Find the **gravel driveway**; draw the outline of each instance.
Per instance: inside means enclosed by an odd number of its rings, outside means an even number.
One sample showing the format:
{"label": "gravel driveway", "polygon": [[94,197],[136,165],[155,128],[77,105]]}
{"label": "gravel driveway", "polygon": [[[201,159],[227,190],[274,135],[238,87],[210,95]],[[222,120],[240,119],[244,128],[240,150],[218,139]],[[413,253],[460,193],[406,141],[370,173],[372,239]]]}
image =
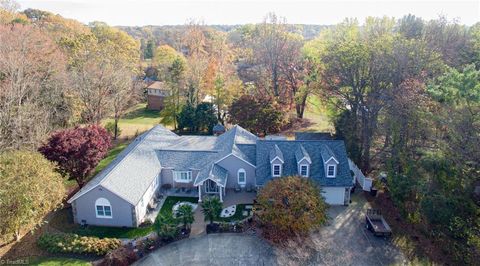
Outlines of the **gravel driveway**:
{"label": "gravel driveway", "polygon": [[352,195],[354,203],[347,207],[336,206],[329,209],[330,220],[329,225],[322,228],[320,232],[314,233],[305,241],[288,243],[288,248],[278,249],[271,246],[259,238],[240,234],[214,234],[183,240],[169,245],[159,249],[139,261],[135,265],[173,265],[177,266],[184,265],[379,265],[406,264],[405,257],[391,242],[382,238],[377,238],[364,228],[364,214],[368,204],[361,195]]}

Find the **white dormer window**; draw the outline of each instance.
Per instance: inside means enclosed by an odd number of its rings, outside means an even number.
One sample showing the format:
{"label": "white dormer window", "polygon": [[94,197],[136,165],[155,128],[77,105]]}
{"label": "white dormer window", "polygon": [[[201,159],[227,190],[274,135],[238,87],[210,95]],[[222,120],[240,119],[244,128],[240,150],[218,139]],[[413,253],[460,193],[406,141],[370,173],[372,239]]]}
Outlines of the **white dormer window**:
{"label": "white dormer window", "polygon": [[334,165],[328,165],[327,168],[327,177],[331,177],[329,178],[335,177],[336,170],[336,166]]}
{"label": "white dormer window", "polygon": [[273,164],[272,169],[272,176],[275,177],[279,177],[281,176],[282,168],[281,164]]}
{"label": "white dormer window", "polygon": [[309,175],[309,168],[307,164],[304,164],[300,165],[300,167],[299,172],[302,177],[308,177]]}

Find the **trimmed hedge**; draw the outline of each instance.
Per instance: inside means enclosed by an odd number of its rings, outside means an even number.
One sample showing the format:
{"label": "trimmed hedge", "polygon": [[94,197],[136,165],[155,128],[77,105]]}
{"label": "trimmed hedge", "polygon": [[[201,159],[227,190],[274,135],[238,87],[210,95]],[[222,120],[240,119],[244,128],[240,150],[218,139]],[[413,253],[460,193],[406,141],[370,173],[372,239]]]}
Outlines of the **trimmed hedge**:
{"label": "trimmed hedge", "polygon": [[111,251],[121,247],[121,242],[119,239],[111,238],[104,238],[102,239],[95,237],[80,236],[75,234],[50,234],[46,233],[39,237],[37,243],[41,248],[46,250],[51,253],[70,253],[87,254],[87,253],[99,255],[104,255]]}

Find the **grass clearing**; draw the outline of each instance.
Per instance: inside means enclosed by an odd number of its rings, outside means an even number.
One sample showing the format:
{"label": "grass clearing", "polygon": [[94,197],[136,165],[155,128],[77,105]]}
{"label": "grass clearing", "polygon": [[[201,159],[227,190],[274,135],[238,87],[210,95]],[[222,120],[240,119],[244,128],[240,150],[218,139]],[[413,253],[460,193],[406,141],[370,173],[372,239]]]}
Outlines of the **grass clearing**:
{"label": "grass clearing", "polygon": [[[154,126],[160,123],[160,111],[150,110],[146,109],[146,103],[140,103],[130,109],[119,121],[119,127],[121,131],[120,138],[126,138],[130,139],[148,130]],[[115,120],[113,118],[109,118],[104,120],[102,124],[106,124]]]}
{"label": "grass clearing", "polygon": [[324,132],[334,132],[334,128],[328,117],[326,107],[321,101],[318,96],[313,95],[308,97],[306,109],[304,114],[304,118],[309,120],[312,123],[308,127],[301,129],[301,131]]}

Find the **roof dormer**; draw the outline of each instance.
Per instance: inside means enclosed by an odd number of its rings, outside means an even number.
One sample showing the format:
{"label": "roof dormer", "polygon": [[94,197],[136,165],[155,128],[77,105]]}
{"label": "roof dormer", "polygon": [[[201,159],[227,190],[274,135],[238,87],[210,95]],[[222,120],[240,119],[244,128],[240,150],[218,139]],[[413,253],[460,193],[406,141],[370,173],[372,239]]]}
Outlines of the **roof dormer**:
{"label": "roof dormer", "polygon": [[301,145],[299,145],[295,151],[295,156],[297,164],[298,172],[299,175],[303,177],[308,177],[310,174],[310,166],[312,162],[312,161],[308,153],[305,148]]}
{"label": "roof dormer", "polygon": [[328,178],[336,178],[339,162],[332,150],[326,145],[324,145],[321,150],[321,155],[324,163],[325,175]]}
{"label": "roof dormer", "polygon": [[278,177],[282,176],[282,172],[283,168],[284,160],[283,154],[279,147],[275,143],[275,145],[271,151],[270,149],[270,156],[271,172],[273,177]]}

